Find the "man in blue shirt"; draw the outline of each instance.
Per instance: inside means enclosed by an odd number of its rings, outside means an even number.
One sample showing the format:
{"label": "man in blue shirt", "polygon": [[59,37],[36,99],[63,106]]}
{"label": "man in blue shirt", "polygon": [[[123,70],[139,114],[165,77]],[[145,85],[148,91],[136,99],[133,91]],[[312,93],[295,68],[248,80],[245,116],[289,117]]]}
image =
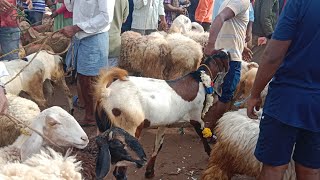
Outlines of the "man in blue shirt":
{"label": "man in blue shirt", "polygon": [[255,155],[259,161],[263,162],[263,167],[259,179],[265,179],[280,180],[288,166],[292,153],[298,180],[320,180],[320,68],[320,63],[318,55],[320,48],[320,1],[316,0],[288,0],[282,13],[272,38],[267,46],[257,73],[256,80],[252,88],[251,97],[248,101],[248,117],[255,118],[254,108],[259,109],[261,102],[260,93],[268,82],[272,79],[261,119],[259,139],[258,140]]}

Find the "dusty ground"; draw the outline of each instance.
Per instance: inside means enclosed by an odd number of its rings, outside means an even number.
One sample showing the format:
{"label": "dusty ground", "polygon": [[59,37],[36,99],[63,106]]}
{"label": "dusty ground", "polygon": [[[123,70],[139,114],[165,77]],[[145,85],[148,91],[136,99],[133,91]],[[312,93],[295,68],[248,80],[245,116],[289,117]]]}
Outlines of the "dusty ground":
{"label": "dusty ground", "polygon": [[[184,130],[185,134],[181,136],[177,128],[166,129],[165,140],[161,151],[158,156],[155,167],[155,175],[154,180],[191,180],[200,179],[201,172],[205,169],[208,161],[208,157],[204,150],[201,141],[191,127]],[[154,129],[147,129],[144,130],[140,141],[143,146],[148,158],[151,156],[156,130]],[[54,99],[50,100],[50,105],[57,105],[67,109],[66,100],[60,89],[55,89]],[[144,176],[145,168],[139,169],[138,170],[133,167],[130,167],[127,174],[129,180],[136,180],[145,179]],[[97,129],[90,127],[92,128],[84,128],[89,137],[94,137]],[[75,111],[75,118],[78,120],[82,118],[83,112],[77,109]],[[85,171],[94,173],[94,162],[92,162],[87,165],[91,168],[85,170]],[[232,180],[246,180],[251,179],[244,177],[236,177]],[[73,94],[76,94],[75,88],[72,84],[70,87]],[[111,172],[106,179],[114,179]]]}

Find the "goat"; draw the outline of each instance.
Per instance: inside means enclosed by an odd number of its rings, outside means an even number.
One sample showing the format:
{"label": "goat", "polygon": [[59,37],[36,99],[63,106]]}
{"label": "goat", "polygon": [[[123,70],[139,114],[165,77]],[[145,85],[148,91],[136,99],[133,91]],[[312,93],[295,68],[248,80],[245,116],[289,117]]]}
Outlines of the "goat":
{"label": "goat", "polygon": [[208,145],[207,139],[202,136],[202,130],[204,127],[204,123],[201,117],[204,106],[206,93],[205,88],[200,81],[200,70],[209,73],[212,79],[220,72],[229,68],[228,64],[231,57],[224,51],[219,51],[218,53],[207,59],[197,71],[188,74],[178,79],[169,81],[149,78],[127,76],[127,71],[118,68],[114,68],[108,71],[102,71],[96,86],[96,90],[95,94],[96,100],[96,120],[100,132],[103,132],[112,125],[122,128],[135,137],[139,138],[143,128],[152,127],[158,127],[154,149],[152,156],[147,165],[145,176],[148,178],[154,177],[154,166],[158,152],[160,151],[163,141],[166,126],[181,122],[190,122],[194,127],[197,133],[201,138],[208,156],[212,148]]}

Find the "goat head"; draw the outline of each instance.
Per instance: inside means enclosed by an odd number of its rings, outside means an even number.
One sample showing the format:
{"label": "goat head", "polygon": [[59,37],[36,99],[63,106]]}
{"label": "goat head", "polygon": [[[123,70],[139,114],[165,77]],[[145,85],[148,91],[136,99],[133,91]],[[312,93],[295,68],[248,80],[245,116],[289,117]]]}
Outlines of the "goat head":
{"label": "goat head", "polygon": [[109,173],[111,164],[118,166],[127,166],[133,163],[137,168],[141,168],[145,164],[146,160],[146,156],[144,151],[142,147],[136,138],[132,136],[121,128],[112,127],[101,134],[96,138],[96,142],[99,150],[96,163],[96,175],[97,179],[102,179]]}

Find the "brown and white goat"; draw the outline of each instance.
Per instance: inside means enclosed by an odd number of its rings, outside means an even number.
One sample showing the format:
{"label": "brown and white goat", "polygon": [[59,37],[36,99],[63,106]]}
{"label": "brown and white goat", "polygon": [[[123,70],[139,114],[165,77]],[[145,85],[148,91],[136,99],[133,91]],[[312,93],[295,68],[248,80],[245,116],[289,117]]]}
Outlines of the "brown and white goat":
{"label": "brown and white goat", "polygon": [[[123,128],[132,135],[138,138],[143,128],[152,127],[158,127],[154,149],[152,156],[147,165],[145,176],[148,178],[154,177],[154,167],[157,155],[161,148],[163,141],[166,126],[181,122],[187,122],[191,123],[202,140],[206,153],[210,154],[211,149],[207,141],[202,135],[202,130],[204,127],[204,122],[201,118],[202,111],[204,107],[206,93],[204,85],[198,80],[200,79],[198,71],[193,72],[178,79],[169,81],[149,78],[137,77],[128,76],[128,72],[119,68],[114,68],[108,71],[102,71],[96,87],[96,118],[99,131],[103,132],[111,126],[115,126]],[[205,61],[201,68],[214,79],[219,72],[228,69],[229,59],[229,55],[223,51],[219,51],[217,54]],[[120,172],[119,176],[123,177]]]}

